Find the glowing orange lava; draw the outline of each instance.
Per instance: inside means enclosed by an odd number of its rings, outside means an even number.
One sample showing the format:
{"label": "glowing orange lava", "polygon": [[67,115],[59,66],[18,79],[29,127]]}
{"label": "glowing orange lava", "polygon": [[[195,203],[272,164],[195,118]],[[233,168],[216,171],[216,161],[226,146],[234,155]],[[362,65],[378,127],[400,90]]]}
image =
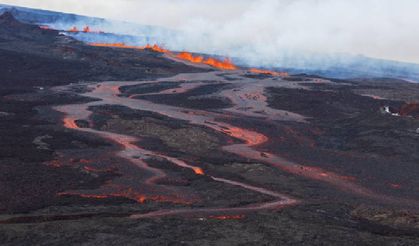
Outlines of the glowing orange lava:
{"label": "glowing orange lava", "polygon": [[228,130],[223,130],[223,132],[233,137],[244,140],[249,145],[253,146],[261,144],[268,141],[268,139],[265,135],[250,131],[241,128],[235,127],[229,127]]}
{"label": "glowing orange lava", "polygon": [[285,77],[289,75],[287,72],[277,72],[268,70],[264,70],[255,68],[251,68],[249,71],[252,73],[268,75],[275,76]]}
{"label": "glowing orange lava", "polygon": [[101,195],[85,194],[79,194],[67,192],[61,192],[56,195],[63,196],[78,196],[82,198],[86,198],[101,199],[105,199],[111,197],[107,195]]}
{"label": "glowing orange lava", "polygon": [[190,204],[192,203],[178,198],[169,197],[167,197],[159,195],[153,195],[149,196],[141,194],[135,193],[132,189],[128,189],[128,190],[120,192],[121,193],[112,193],[108,195],[98,194],[86,194],[80,193],[64,192],[60,192],[56,194],[59,196],[77,196],[81,198],[96,199],[119,198],[126,198],[134,200],[139,203],[144,203],[148,201],[151,201],[165,203],[186,204]]}
{"label": "glowing orange lava", "polygon": [[202,63],[204,60],[205,59],[201,56],[193,56],[191,53],[187,52],[182,52],[178,54],[177,57],[181,59],[186,60],[193,63]]}
{"label": "glowing orange lava", "polygon": [[148,44],[143,48],[146,49],[150,49],[156,52],[165,53],[169,52],[169,50],[163,48],[156,44],[152,45],[152,46]]}
{"label": "glowing orange lava", "polygon": [[214,58],[208,58],[204,63],[211,66],[221,69],[226,70],[234,70],[238,68],[233,64],[231,60],[227,58],[223,61],[218,60]]}
{"label": "glowing orange lava", "polygon": [[163,53],[168,53],[169,51],[156,44],[152,45],[147,44],[146,46],[135,46],[127,45],[124,43],[89,43],[89,45],[99,47],[111,47],[116,48],[133,49],[137,49],[141,50],[148,49],[156,52]]}
{"label": "glowing orange lava", "polygon": [[[233,64],[231,60],[226,58],[226,59],[222,61],[211,57],[205,59],[201,56],[194,56],[188,52],[182,52],[174,56],[177,58],[190,62],[198,64],[203,64],[207,65],[223,70],[234,70],[238,68]],[[144,50],[146,49],[161,53],[167,53],[174,57],[173,53],[169,50],[165,49],[160,46],[156,44],[152,45],[148,44],[145,46],[135,46],[127,45],[122,42],[120,43],[89,43],[89,45],[99,47],[111,47],[115,48],[136,49]]]}
{"label": "glowing orange lava", "polygon": [[204,64],[214,67],[224,70],[234,70],[238,68],[232,63],[231,59],[226,59],[223,61],[213,58],[209,58],[205,59],[201,56],[193,56],[191,53],[187,52],[180,52],[176,57],[180,59],[188,61],[193,63]]}
{"label": "glowing orange lava", "polygon": [[163,203],[186,204],[191,204],[191,201],[188,201],[176,196],[156,195],[149,195],[137,192],[133,188],[129,187],[130,188],[123,188],[117,192],[113,192],[108,196],[115,197],[122,197],[134,200],[138,203],[144,203],[148,201],[158,202]]}
{"label": "glowing orange lava", "polygon": [[73,129],[77,129],[79,128],[75,122],[75,120],[70,118],[64,118],[64,125],[66,128]]}
{"label": "glowing orange lava", "polygon": [[91,33],[103,33],[103,31],[94,31],[87,25],[85,26],[84,26],[82,30],[79,30],[78,27],[74,26],[70,28],[67,32],[78,33],[78,32]]}
{"label": "glowing orange lava", "polygon": [[193,172],[194,170],[195,174],[200,175],[204,175],[205,174],[203,170],[201,168],[197,167],[193,167]]}
{"label": "glowing orange lava", "polygon": [[69,32],[79,32],[78,28],[75,26],[74,26],[67,31]]}
{"label": "glowing orange lava", "polygon": [[91,32],[90,27],[89,26],[86,26],[83,28],[83,32],[87,33]]}

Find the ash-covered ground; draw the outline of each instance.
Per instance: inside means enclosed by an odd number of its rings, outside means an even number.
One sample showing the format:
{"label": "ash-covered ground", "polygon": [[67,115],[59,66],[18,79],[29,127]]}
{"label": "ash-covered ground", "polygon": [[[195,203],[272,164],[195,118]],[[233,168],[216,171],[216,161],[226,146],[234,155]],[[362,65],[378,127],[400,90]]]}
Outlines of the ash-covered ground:
{"label": "ash-covered ground", "polygon": [[380,78],[374,79],[337,80],[302,74],[283,77],[251,73],[244,69],[221,71],[212,68],[183,63],[155,51],[96,47],[86,45],[56,32],[21,23],[7,13],[0,17],[0,189],[0,241],[2,245],[74,245],[78,244],[129,245],[419,245],[419,198],[418,194],[419,132],[419,85],[400,80]]}

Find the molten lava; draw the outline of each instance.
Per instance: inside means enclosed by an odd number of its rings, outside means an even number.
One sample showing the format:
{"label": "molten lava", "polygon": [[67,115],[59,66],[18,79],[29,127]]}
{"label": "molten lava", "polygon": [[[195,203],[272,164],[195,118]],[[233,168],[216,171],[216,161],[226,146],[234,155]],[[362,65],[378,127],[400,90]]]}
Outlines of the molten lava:
{"label": "molten lava", "polygon": [[134,200],[138,203],[144,203],[148,201],[159,202],[164,203],[185,204],[191,204],[191,202],[177,197],[166,196],[160,195],[150,195],[140,194],[136,192],[133,189],[129,188],[127,190],[119,192],[120,193],[112,193],[113,198],[114,197],[123,197]]}
{"label": "molten lava", "polygon": [[[194,56],[188,52],[182,52],[174,56],[177,57],[176,58],[190,62],[198,64],[203,64],[207,65],[223,70],[236,70],[237,68],[230,59],[226,59],[222,61],[211,57],[205,59],[201,56]],[[172,52],[156,44],[152,45],[148,44],[145,46],[135,46],[127,45],[122,42],[120,43],[89,43],[89,45],[99,47],[110,47],[119,48],[132,49],[151,50],[155,52],[162,53],[166,53],[173,56]]]}
{"label": "molten lava", "polygon": [[86,26],[83,28],[83,32],[87,33],[91,32],[90,27],[89,26]]}
{"label": "molten lava", "polygon": [[66,128],[73,129],[77,129],[79,128],[76,123],[74,119],[68,118],[64,118],[64,125]]}
{"label": "molten lava", "polygon": [[196,175],[204,175],[205,174],[203,170],[202,169],[198,167],[194,167],[193,170],[194,171]]}
{"label": "molten lava", "polygon": [[226,70],[234,70],[238,68],[233,64],[231,60],[227,58],[223,61],[218,60],[213,58],[208,58],[204,63],[211,66],[221,69]]}
{"label": "molten lava", "polygon": [[248,145],[252,146],[259,145],[268,141],[268,137],[262,134],[244,129],[237,127],[230,127],[226,129],[221,130],[228,135],[233,137],[236,138],[244,140]]}
{"label": "molten lava", "polygon": [[75,26],[74,26],[67,31],[69,32],[79,32],[78,28]]}
{"label": "molten lava", "polygon": [[194,57],[191,53],[187,52],[182,52],[178,54],[177,57],[183,60],[186,60],[193,63],[202,63],[204,60],[205,59],[201,56],[196,56]]}
{"label": "molten lava", "polygon": [[102,195],[86,194],[80,194],[68,192],[61,192],[56,194],[59,196],[77,196],[82,198],[97,199],[104,199],[112,197],[107,195]]}
{"label": "molten lava", "polygon": [[124,44],[126,43],[90,43],[88,44],[92,46],[103,47],[110,47],[123,48],[127,48],[138,49],[141,47],[135,46],[128,46]]}
{"label": "molten lava", "polygon": [[204,64],[217,68],[224,70],[234,70],[238,68],[232,63],[231,59],[226,59],[222,61],[214,58],[209,58],[205,59],[201,56],[193,56],[191,53],[187,52],[180,52],[176,57],[180,59],[199,64]]}
{"label": "molten lava", "polygon": [[82,30],[80,30],[75,26],[71,27],[67,32],[77,33],[81,32],[88,33],[103,33],[103,31],[94,31],[90,28],[91,27],[87,25],[85,26],[84,26]]}
{"label": "molten lava", "polygon": [[133,46],[127,45],[124,43],[89,43],[89,45],[99,47],[112,47],[116,48],[133,49],[137,49],[142,50],[146,49],[161,53],[168,53],[169,51],[156,44],[152,45],[147,44],[146,46]]}
{"label": "molten lava", "polygon": [[255,68],[252,68],[249,70],[251,73],[260,74],[274,76],[276,76],[285,77],[289,75],[287,72],[277,72],[268,70],[264,70]]}
{"label": "molten lava", "polygon": [[163,48],[156,44],[155,44],[152,46],[148,44],[142,49],[149,49],[156,52],[163,53],[167,53],[170,51]]}

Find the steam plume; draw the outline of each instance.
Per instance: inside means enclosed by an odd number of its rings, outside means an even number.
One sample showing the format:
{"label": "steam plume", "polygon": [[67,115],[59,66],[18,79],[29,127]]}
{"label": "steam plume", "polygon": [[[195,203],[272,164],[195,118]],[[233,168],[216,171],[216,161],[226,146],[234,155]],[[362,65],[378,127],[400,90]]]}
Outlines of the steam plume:
{"label": "steam plume", "polygon": [[151,1],[139,0],[87,1],[65,0],[61,1],[47,0],[36,4],[23,0],[11,1],[4,1],[13,4],[25,4],[64,11],[73,11],[79,13],[127,20],[142,24],[158,25],[178,31],[175,37],[172,32],[156,32],[157,39],[171,49],[220,54],[240,58],[247,63],[253,65],[297,67],[322,67],[333,66],[340,63],[345,64],[348,55],[356,56],[360,55],[377,58],[408,62],[419,63],[419,32],[417,32],[419,1],[413,0],[320,0],[222,0],[204,0],[200,1],[190,0],[161,0]]}

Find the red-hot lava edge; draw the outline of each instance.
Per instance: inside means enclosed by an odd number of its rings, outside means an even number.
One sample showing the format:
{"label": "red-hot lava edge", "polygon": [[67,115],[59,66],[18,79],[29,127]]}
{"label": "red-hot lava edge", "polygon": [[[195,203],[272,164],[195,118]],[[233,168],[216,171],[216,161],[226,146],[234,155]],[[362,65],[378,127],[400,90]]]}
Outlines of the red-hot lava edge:
{"label": "red-hot lava edge", "polygon": [[[377,193],[349,180],[343,176],[314,167],[305,166],[288,161],[270,153],[262,153],[254,148],[267,141],[269,138],[257,132],[230,125],[215,119],[225,117],[225,114],[199,110],[195,110],[153,103],[145,100],[135,99],[118,96],[119,88],[123,86],[165,81],[178,82],[220,81],[228,83],[235,83],[239,88],[225,90],[221,92],[224,96],[234,99],[242,92],[250,93],[253,87],[255,95],[261,92],[260,87],[265,88],[271,86],[278,86],[277,81],[268,80],[257,80],[247,79],[247,81],[240,80],[236,82],[227,81],[224,77],[218,76],[221,72],[211,72],[196,74],[183,74],[155,81],[131,82],[103,82],[90,85],[91,91],[82,95],[102,100],[84,104],[74,105],[68,105],[56,107],[58,111],[65,113],[64,123],[65,127],[93,133],[116,142],[125,147],[118,155],[131,161],[139,167],[150,172],[153,176],[144,182],[148,185],[152,185],[157,179],[166,175],[160,170],[148,167],[145,161],[132,156],[155,156],[166,159],[176,165],[193,169],[197,175],[205,175],[204,170],[188,164],[181,160],[145,150],[133,144],[135,138],[118,134],[94,130],[89,128],[78,128],[74,121],[82,119],[88,120],[91,113],[87,107],[99,105],[120,105],[139,110],[155,112],[173,118],[187,121],[192,124],[204,126],[241,140],[245,143],[223,146],[224,150],[252,160],[271,165],[293,174],[328,183],[344,191],[348,192],[385,203],[412,206],[418,206],[418,201],[399,198]],[[281,194],[258,187],[220,178],[212,177],[213,180],[240,187],[274,197],[276,201],[235,208],[219,208],[185,209],[162,210],[144,214],[133,215],[132,218],[140,218],[179,215],[206,215],[210,216],[226,214],[241,214],[260,210],[275,209],[296,204],[298,201]],[[304,118],[299,119],[296,114],[284,114],[279,110],[275,110],[267,107],[266,97],[260,96],[240,96],[241,102],[226,111],[236,113],[240,112],[239,108],[243,107],[257,109],[264,108],[272,114],[265,118],[275,116],[277,120],[304,120]],[[229,72],[231,76],[241,77],[246,71],[237,70]],[[254,114],[243,111],[243,115],[248,116]],[[163,186],[155,185],[158,191]],[[176,90],[165,93],[176,93]]]}
{"label": "red-hot lava edge", "polygon": [[[120,48],[124,49],[151,50],[155,52],[161,53],[165,54],[167,58],[183,61],[193,64],[200,65],[205,65],[219,69],[224,70],[237,70],[238,68],[232,61],[231,59],[227,58],[223,60],[218,59],[213,57],[206,57],[199,55],[195,55],[189,52],[174,52],[170,50],[166,49],[162,47],[157,44],[152,45],[148,44],[144,46],[137,46],[127,45],[124,43],[89,43],[89,45],[99,47]],[[282,77],[288,76],[288,72],[279,72],[273,71],[254,68],[247,70],[252,73],[259,74]],[[79,32],[77,28],[73,27],[76,28],[72,31],[72,29],[68,32]],[[89,33],[90,29],[85,27],[84,32],[88,31]]]}

